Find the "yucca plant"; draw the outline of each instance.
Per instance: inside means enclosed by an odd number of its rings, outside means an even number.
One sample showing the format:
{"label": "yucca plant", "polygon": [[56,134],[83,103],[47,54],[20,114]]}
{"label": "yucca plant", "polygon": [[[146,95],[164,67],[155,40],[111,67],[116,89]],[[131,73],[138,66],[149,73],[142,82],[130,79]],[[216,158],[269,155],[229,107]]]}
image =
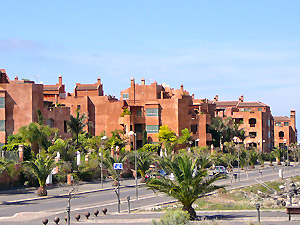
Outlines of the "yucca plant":
{"label": "yucca plant", "polygon": [[171,171],[174,175],[174,179],[170,180],[170,179],[164,177],[154,178],[150,178],[146,185],[147,185],[148,189],[165,193],[170,196],[178,200],[183,206],[183,210],[188,212],[191,220],[194,220],[196,217],[196,213],[192,205],[197,199],[207,193],[223,187],[224,186],[216,186],[212,184],[216,181],[222,177],[220,175],[208,176],[207,170],[197,170],[195,174],[194,168],[195,169],[198,160],[185,154],[183,155],[176,155],[172,157],[164,159],[161,163],[161,167],[166,171]]}
{"label": "yucca plant", "polygon": [[38,180],[39,184],[40,187],[39,187],[37,192],[38,196],[47,196],[47,191],[45,187],[47,177],[51,172],[54,167],[55,167],[55,163],[51,156],[46,154],[45,152],[40,152],[42,153],[38,153],[35,158],[34,158],[29,161],[24,161],[23,164],[31,169],[34,175]]}

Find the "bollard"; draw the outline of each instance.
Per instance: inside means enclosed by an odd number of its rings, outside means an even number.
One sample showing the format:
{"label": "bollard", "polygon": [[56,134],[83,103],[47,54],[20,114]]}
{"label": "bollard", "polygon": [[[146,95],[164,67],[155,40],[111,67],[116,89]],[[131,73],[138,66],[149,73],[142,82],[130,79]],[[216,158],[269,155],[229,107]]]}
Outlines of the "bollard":
{"label": "bollard", "polygon": [[66,223],[68,222],[68,216],[64,216],[66,217],[64,218]]}
{"label": "bollard", "polygon": [[81,216],[79,215],[81,214],[76,214],[75,217],[76,220],[79,221]]}
{"label": "bollard", "polygon": [[258,212],[258,221],[260,224],[260,203],[256,203],[255,205]]}
{"label": "bollard", "polygon": [[130,196],[127,196],[128,208],[128,213],[131,213],[130,208]]}
{"label": "bollard", "polygon": [[103,211],[103,213],[105,216],[107,212],[107,208],[103,208],[102,213]]}
{"label": "bollard", "polygon": [[97,217],[99,213],[99,211],[98,210],[94,210],[94,214],[96,218]]}
{"label": "bollard", "polygon": [[46,218],[45,217],[42,221],[42,222],[44,225],[48,224],[48,219]]}
{"label": "bollard", "polygon": [[89,211],[88,213],[87,211],[85,214],[86,219],[88,219],[90,215]]}
{"label": "bollard", "polygon": [[60,218],[59,217],[55,217],[54,220],[54,222],[58,225],[60,220]]}

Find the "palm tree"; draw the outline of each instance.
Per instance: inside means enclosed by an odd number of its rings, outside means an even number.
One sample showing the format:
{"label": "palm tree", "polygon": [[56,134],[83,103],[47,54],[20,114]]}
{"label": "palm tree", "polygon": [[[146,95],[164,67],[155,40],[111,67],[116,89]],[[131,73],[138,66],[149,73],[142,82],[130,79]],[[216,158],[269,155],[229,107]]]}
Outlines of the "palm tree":
{"label": "palm tree", "polygon": [[257,163],[258,155],[256,151],[254,150],[250,150],[248,153],[250,165],[251,165],[251,168],[255,168],[255,164]]}
{"label": "palm tree", "polygon": [[165,157],[161,164],[163,169],[171,171],[174,175],[174,179],[171,180],[164,177],[154,178],[150,178],[146,185],[148,186],[148,189],[155,190],[165,193],[170,196],[178,200],[183,206],[183,210],[188,212],[190,216],[190,219],[194,220],[196,217],[196,213],[192,205],[198,198],[209,192],[211,192],[222,187],[211,185],[221,177],[219,175],[215,175],[211,177],[208,176],[207,170],[197,170],[195,174],[194,170],[196,167],[197,159],[196,159],[185,154],[183,155],[177,154],[179,155],[174,155],[173,159]]}
{"label": "palm tree", "polygon": [[47,192],[45,188],[46,179],[51,172],[54,167],[55,167],[55,163],[51,156],[46,154],[45,152],[40,152],[42,153],[38,153],[35,158],[29,161],[24,161],[23,164],[27,166],[31,169],[33,170],[34,177],[35,175],[38,180],[39,184],[40,187],[39,187],[37,192],[38,196],[47,196]]}
{"label": "palm tree", "polygon": [[284,153],[284,149],[281,148],[277,146],[277,147],[274,148],[272,152],[276,158],[277,162],[277,165],[281,165],[281,158],[282,158]]}
{"label": "palm tree", "polygon": [[47,139],[57,130],[45,125],[41,125],[37,123],[31,123],[27,126],[24,126],[19,129],[19,133],[22,138],[30,143],[33,150],[36,153],[41,150],[46,150],[51,144],[51,142]]}
{"label": "palm tree", "polygon": [[[137,165],[138,171],[140,174],[142,178],[140,182],[141,183],[145,183],[145,175],[147,170],[149,170],[150,165],[153,163],[154,155],[152,152],[142,151],[144,150],[139,150],[137,153]],[[131,162],[134,162],[135,158],[135,154],[136,153],[132,152],[129,157]]]}
{"label": "palm tree", "polygon": [[73,140],[74,138],[76,141],[76,147],[78,148],[79,139],[79,135],[84,132],[83,131],[83,130],[88,123],[87,123],[84,121],[88,118],[87,117],[84,113],[80,115],[80,111],[78,108],[76,111],[76,116],[75,118],[72,114],[70,117],[70,119],[67,123],[68,128],[69,132],[71,132],[73,136]]}
{"label": "palm tree", "polygon": [[179,137],[178,142],[180,144],[185,145],[190,144],[188,143],[192,141],[192,133],[186,128],[181,131],[182,133],[183,134]]}
{"label": "palm tree", "polygon": [[212,119],[212,125],[211,123],[212,128],[216,131],[220,141],[220,147],[222,151],[223,149],[223,143],[227,141],[230,142],[234,135],[233,133],[232,122],[232,118],[230,117],[223,119],[220,117],[216,117]]}

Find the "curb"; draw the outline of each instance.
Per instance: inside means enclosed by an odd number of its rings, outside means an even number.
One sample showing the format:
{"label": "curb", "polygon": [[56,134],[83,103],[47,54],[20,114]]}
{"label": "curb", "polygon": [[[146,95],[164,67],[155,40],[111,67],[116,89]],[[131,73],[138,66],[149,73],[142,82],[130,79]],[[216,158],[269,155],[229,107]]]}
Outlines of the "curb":
{"label": "curb", "polygon": [[[32,201],[42,200],[47,199],[58,198],[65,197],[69,195],[68,193],[64,194],[48,196],[36,197],[32,198],[24,199],[17,200],[7,201],[0,202],[0,205],[7,205],[11,204],[27,202]],[[80,195],[85,194],[99,192],[111,190],[113,190],[117,187],[108,187],[110,188],[97,189],[85,191],[75,193],[77,194],[75,195]],[[135,187],[135,185],[123,185],[118,187],[120,187],[120,189],[125,188],[131,187]],[[136,186],[141,187],[139,186],[143,186],[146,184],[139,184]]]}

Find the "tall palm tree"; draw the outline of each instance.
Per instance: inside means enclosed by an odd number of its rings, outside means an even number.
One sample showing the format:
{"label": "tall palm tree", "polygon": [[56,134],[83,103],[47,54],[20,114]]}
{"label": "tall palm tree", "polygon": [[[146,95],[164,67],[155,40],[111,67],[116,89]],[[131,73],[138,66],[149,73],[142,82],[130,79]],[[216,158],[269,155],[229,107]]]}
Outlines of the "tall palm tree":
{"label": "tall palm tree", "polygon": [[221,177],[217,175],[210,177],[208,175],[207,170],[199,170],[195,173],[194,169],[196,168],[197,159],[195,159],[185,154],[183,155],[178,154],[173,157],[173,159],[166,157],[161,165],[163,169],[170,170],[174,175],[174,179],[171,180],[163,177],[155,178],[150,178],[146,185],[148,186],[148,189],[156,190],[165,193],[170,196],[178,200],[183,206],[183,210],[188,212],[190,216],[190,219],[194,220],[196,217],[196,213],[192,205],[198,198],[202,196],[206,193],[213,191],[222,187],[220,186],[211,185]]}
{"label": "tall palm tree", "polygon": [[51,156],[46,154],[45,152],[40,152],[42,153],[38,153],[35,158],[29,161],[24,161],[23,164],[27,166],[31,169],[33,170],[34,177],[35,175],[38,180],[39,184],[38,193],[37,191],[38,196],[47,196],[47,192],[45,188],[46,180],[48,176],[51,172],[54,167],[55,167],[55,163]]}
{"label": "tall palm tree", "polygon": [[82,132],[83,134],[83,130],[88,123],[87,123],[84,121],[88,118],[87,117],[84,113],[82,114],[80,114],[80,110],[78,108],[76,111],[76,117],[75,117],[72,115],[71,114],[70,119],[67,123],[68,128],[69,132],[71,132],[73,136],[73,140],[74,138],[76,141],[76,146],[78,149],[79,141],[79,136]]}

